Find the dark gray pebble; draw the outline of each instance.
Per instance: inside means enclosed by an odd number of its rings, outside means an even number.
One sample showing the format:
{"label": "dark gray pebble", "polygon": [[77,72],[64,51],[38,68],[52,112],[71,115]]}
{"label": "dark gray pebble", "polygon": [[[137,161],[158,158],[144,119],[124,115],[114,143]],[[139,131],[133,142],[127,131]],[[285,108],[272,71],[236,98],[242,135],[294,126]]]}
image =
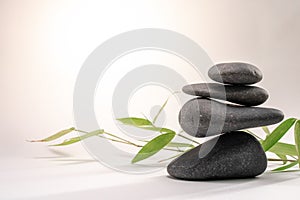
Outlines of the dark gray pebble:
{"label": "dark gray pebble", "polygon": [[199,146],[182,155],[170,163],[167,168],[168,173],[173,177],[186,180],[204,180],[225,179],[248,178],[257,176],[263,173],[267,166],[267,158],[259,142],[252,136],[244,132],[236,131],[234,132],[226,133],[205,143],[206,148],[211,150],[202,158],[200,148],[204,147]]}
{"label": "dark gray pebble", "polygon": [[238,106],[231,104],[227,104],[212,100],[200,98],[196,98],[189,101],[184,105],[180,111],[179,116],[179,122],[183,130],[187,133],[193,136],[198,137],[204,137],[218,134],[228,132],[250,128],[265,126],[278,123],[278,122],[282,121],[284,117],[283,113],[279,110],[271,108],[251,107]]}
{"label": "dark gray pebble", "polygon": [[208,76],[213,80],[221,83],[230,84],[235,84],[244,85],[253,84],[258,82],[262,80],[262,73],[258,68],[253,65],[246,63],[236,62],[232,62],[234,63],[221,63],[214,66],[210,68],[208,72]]}
{"label": "dark gray pebble", "polygon": [[267,91],[261,88],[253,86],[228,85],[224,85],[216,83],[200,83],[198,84],[193,84],[184,86],[182,90],[183,90],[184,93],[197,96],[205,97],[209,97],[217,99],[225,100],[230,102],[239,104],[247,106],[255,106],[259,105],[263,103],[268,99],[268,95]]}

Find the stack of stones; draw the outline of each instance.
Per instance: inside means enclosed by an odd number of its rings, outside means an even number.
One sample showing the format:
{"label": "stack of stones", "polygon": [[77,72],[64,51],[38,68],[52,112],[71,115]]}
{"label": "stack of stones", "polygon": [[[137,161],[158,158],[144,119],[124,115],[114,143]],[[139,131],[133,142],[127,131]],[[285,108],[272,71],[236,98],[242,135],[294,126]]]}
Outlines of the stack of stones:
{"label": "stack of stones", "polygon": [[[277,123],[283,120],[283,113],[279,110],[271,108],[253,107],[264,103],[268,97],[267,91],[257,86],[248,86],[262,80],[262,73],[258,68],[250,64],[234,62],[236,63],[224,63],[218,64],[210,68],[208,74],[211,79],[220,83],[203,83],[188,85],[183,87],[183,92],[197,97],[187,102],[182,108],[179,114],[179,122],[183,130],[190,135],[196,137],[201,138],[215,135],[219,135],[182,155],[170,163],[167,169],[169,174],[176,178],[190,180],[199,180],[222,179],[243,178],[254,177],[263,173],[267,166],[267,159],[264,151],[261,146],[259,141],[253,136],[241,130],[251,128],[265,126]],[[216,121],[212,122],[213,118]]]}

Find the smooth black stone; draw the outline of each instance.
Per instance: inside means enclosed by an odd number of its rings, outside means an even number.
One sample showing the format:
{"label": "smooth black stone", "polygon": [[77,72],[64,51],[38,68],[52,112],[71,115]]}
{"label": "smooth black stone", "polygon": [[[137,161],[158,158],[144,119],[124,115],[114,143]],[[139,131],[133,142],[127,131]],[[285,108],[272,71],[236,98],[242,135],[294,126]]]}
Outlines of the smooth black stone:
{"label": "smooth black stone", "polygon": [[255,106],[259,105],[263,103],[268,99],[268,95],[267,91],[261,88],[254,86],[227,85],[224,85],[216,83],[200,83],[198,84],[187,85],[182,88],[184,93],[197,96],[205,97],[209,97],[217,99],[225,100],[230,102],[239,104],[247,106]]}
{"label": "smooth black stone", "polygon": [[279,110],[271,108],[251,107],[238,106],[231,104],[227,104],[212,100],[208,99],[199,98],[195,98],[185,103],[179,113],[179,122],[183,130],[187,133],[193,136],[198,137],[205,137],[222,133],[251,128],[265,126],[277,123],[283,120],[284,114]]}
{"label": "smooth black stone", "polygon": [[237,131],[224,134],[205,143],[206,147],[210,150],[205,156],[201,156],[200,146],[197,147],[179,157],[170,163],[167,168],[168,173],[173,177],[186,180],[206,180],[225,179],[248,178],[257,176],[261,174],[266,170],[267,164],[267,159],[265,153],[260,144],[254,137],[244,132]]}
{"label": "smooth black stone", "polygon": [[262,72],[256,67],[250,64],[246,63],[235,62],[233,63],[221,63],[214,66],[210,68],[208,72],[208,76],[213,80],[221,83],[245,85],[252,84],[256,83],[262,80],[263,76],[262,77]]}

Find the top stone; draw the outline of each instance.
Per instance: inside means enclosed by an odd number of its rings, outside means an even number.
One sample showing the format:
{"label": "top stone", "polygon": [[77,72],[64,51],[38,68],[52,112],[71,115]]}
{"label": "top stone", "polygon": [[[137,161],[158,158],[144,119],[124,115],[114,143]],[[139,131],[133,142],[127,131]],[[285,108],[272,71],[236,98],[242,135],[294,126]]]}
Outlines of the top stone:
{"label": "top stone", "polygon": [[208,76],[213,80],[222,83],[228,84],[245,85],[253,84],[258,82],[262,80],[262,72],[256,67],[250,64],[246,63],[236,62],[232,62],[234,63],[222,63],[215,65],[210,68],[208,72]]}

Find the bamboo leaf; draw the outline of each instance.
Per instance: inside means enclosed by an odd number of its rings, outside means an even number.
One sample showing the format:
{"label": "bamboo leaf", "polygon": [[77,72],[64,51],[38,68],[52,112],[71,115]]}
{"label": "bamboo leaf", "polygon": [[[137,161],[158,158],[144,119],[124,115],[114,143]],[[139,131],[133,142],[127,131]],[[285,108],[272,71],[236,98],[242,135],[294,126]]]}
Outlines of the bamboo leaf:
{"label": "bamboo leaf", "polygon": [[94,131],[93,131],[85,134],[81,136],[70,138],[63,141],[62,143],[51,145],[49,146],[64,146],[76,143],[83,140],[88,138],[94,136],[101,134],[105,133],[104,132],[104,130],[102,129]]}
{"label": "bamboo leaf", "polygon": [[158,136],[153,139],[143,146],[141,150],[137,153],[135,157],[133,158],[132,163],[135,163],[150,157],[157,153],[158,152],[162,149],[168,144],[169,144],[174,137],[175,136],[175,132],[169,132],[171,133],[166,133]]}
{"label": "bamboo leaf", "polygon": [[153,120],[153,124],[156,124],[154,123],[158,120],[157,119],[163,110],[165,106],[166,106],[169,99],[168,97],[167,99],[161,107],[157,114],[156,115]]}
{"label": "bamboo leaf", "polygon": [[[179,147],[177,148],[184,147],[191,148],[196,147],[194,145],[187,143],[172,142],[169,143],[165,146],[170,147]],[[140,140],[140,141],[148,143],[150,141],[148,140]]]}
{"label": "bamboo leaf", "polygon": [[262,141],[262,145],[264,150],[267,151],[279,141],[284,135],[293,125],[296,121],[296,119],[294,118],[290,118],[281,123],[270,135],[268,135],[266,139]]}
{"label": "bamboo leaf", "polygon": [[131,117],[127,117],[129,118],[118,118],[117,120],[124,124],[124,125],[128,125],[137,127],[146,126],[152,126],[152,122],[147,119],[141,118]]}
{"label": "bamboo leaf", "polygon": [[265,127],[262,127],[262,130],[268,135],[271,133],[268,127],[267,126],[263,126]]}
{"label": "bamboo leaf", "polygon": [[154,123],[158,120],[157,119],[167,104],[171,96],[177,93],[180,93],[180,91],[175,91],[177,92],[173,92],[166,100],[163,104],[160,109],[156,115],[153,120],[153,124],[156,124]]}
{"label": "bamboo leaf", "polygon": [[146,130],[154,131],[162,133],[172,133],[176,134],[175,131],[172,130],[167,128],[157,127],[152,124],[148,119],[138,118],[131,117],[127,118],[122,118],[116,119],[121,122],[125,125],[127,125],[134,126],[134,127]]}
{"label": "bamboo leaf", "polygon": [[299,160],[300,156],[300,122],[298,119],[295,125],[294,132],[295,144],[298,158],[299,168],[300,166],[300,158]]}
{"label": "bamboo leaf", "polygon": [[174,133],[176,132],[172,130],[167,128],[157,127],[152,124],[148,119],[138,118],[134,118],[128,117],[130,118],[123,118],[117,119],[117,120],[122,122],[123,124],[133,126],[137,128],[143,129],[145,130],[154,131],[162,133]]}
{"label": "bamboo leaf", "polygon": [[79,142],[80,140],[81,142],[81,138],[79,137],[75,137],[73,138],[67,139],[62,142],[62,143],[50,145],[48,146],[64,146]]}
{"label": "bamboo leaf", "polygon": [[164,133],[171,133],[176,134],[175,131],[172,130],[167,128],[161,128],[159,132]]}
{"label": "bamboo leaf", "polygon": [[180,154],[175,155],[171,157],[158,161],[159,163],[167,161],[173,159],[182,155],[184,153],[180,153]]}
{"label": "bamboo leaf", "polygon": [[47,142],[55,140],[63,136],[64,136],[69,133],[75,130],[75,128],[74,127],[64,130],[61,131],[55,134],[43,139],[39,140],[32,140],[28,142]]}
{"label": "bamboo leaf", "polygon": [[[179,147],[186,148],[194,148],[195,146],[191,144],[185,143],[173,142],[171,142],[165,146],[170,147],[176,147],[181,148]],[[140,140],[140,141],[148,143],[150,141],[146,140]]]}
{"label": "bamboo leaf", "polygon": [[283,171],[292,167],[298,164],[298,162],[292,162],[286,165],[272,170],[272,171],[276,172],[277,171]]}
{"label": "bamboo leaf", "polygon": [[169,129],[159,127],[155,127],[151,125],[150,126],[146,125],[148,126],[140,126],[135,128],[138,128],[146,130],[154,131],[163,133],[170,132],[167,130],[171,130]]}
{"label": "bamboo leaf", "polygon": [[178,148],[183,147],[193,148],[194,146],[194,145],[186,143],[171,142],[168,144],[167,143],[167,147],[180,147]]}
{"label": "bamboo leaf", "polygon": [[287,163],[287,156],[286,155],[276,154],[282,161],[284,165],[285,164]]}
{"label": "bamboo leaf", "polygon": [[295,145],[286,143],[278,142],[276,144],[271,147],[268,151],[273,153],[282,155],[297,156],[297,152],[296,147]]}

